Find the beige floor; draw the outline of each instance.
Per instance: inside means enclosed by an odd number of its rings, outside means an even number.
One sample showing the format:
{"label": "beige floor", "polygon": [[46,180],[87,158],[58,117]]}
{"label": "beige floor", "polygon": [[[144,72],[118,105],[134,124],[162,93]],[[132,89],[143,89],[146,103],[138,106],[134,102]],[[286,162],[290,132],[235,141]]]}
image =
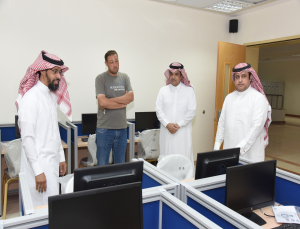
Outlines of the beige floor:
{"label": "beige floor", "polygon": [[290,172],[300,175],[300,118],[286,117],[286,124],[271,124],[269,128],[269,144],[266,149],[266,160],[277,159],[277,167]]}
{"label": "beige floor", "polygon": [[[277,159],[277,167],[296,174],[300,175],[300,118],[286,117],[286,124],[271,124],[269,130],[269,144],[266,149],[266,160]],[[19,217],[18,208],[18,194],[13,194],[8,196],[7,218]]]}

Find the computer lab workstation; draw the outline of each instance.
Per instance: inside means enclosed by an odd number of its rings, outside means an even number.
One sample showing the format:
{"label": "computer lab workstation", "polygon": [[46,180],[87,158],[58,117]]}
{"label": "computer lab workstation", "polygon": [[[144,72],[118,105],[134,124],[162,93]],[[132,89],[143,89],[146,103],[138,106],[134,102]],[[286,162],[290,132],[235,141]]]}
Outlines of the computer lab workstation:
{"label": "computer lab workstation", "polygon": [[[198,153],[195,175],[194,179],[182,181],[141,158],[133,159],[128,163],[105,166],[93,166],[74,169],[74,175],[67,185],[62,195],[54,196],[49,198],[48,206],[43,206],[33,209],[30,194],[26,189],[26,174],[20,174],[20,217],[2,221],[3,228],[119,228],[129,224],[128,228],[274,228],[280,226],[275,220],[271,206],[280,205],[289,205],[300,206],[299,196],[300,186],[300,177],[294,174],[277,169],[275,160],[255,163],[241,157],[238,148]],[[69,126],[73,131],[73,140],[75,136],[75,132],[78,126]],[[157,127],[154,119],[151,123]],[[118,221],[116,216],[120,214]],[[85,128],[83,123],[83,133]],[[139,132],[134,130],[134,134]],[[141,132],[139,137],[144,134]]]}
{"label": "computer lab workstation", "polygon": [[[173,183],[146,189],[142,189],[143,177],[143,168],[150,166],[142,160],[129,163],[120,164],[87,168],[75,169],[74,176],[73,192],[65,194],[49,197],[48,202],[48,206],[43,206],[33,209],[31,198],[27,185],[26,174],[20,173],[20,196],[24,216],[2,221],[2,228],[37,228],[41,229],[48,228],[92,228],[164,228],[221,228],[213,222],[188,206],[180,200],[178,195],[173,191],[179,187],[179,183]],[[161,174],[157,174],[160,179],[167,179]],[[151,173],[151,168],[147,171]]]}
{"label": "computer lab workstation", "polygon": [[[197,211],[223,228],[276,228],[280,226],[275,220],[272,206],[300,206],[300,200],[299,196],[300,190],[300,176],[276,168],[276,160],[254,163],[239,156],[239,149],[226,149],[228,150],[215,151],[197,154],[197,164],[195,180],[181,183],[181,200]],[[295,221],[291,215],[287,215],[287,218],[290,223],[300,223]],[[297,224],[293,224],[296,228]]]}
{"label": "computer lab workstation", "polygon": [[[142,159],[134,159],[133,162],[100,167],[81,168],[74,171],[73,190],[66,194],[50,197],[48,206],[42,206],[38,209],[33,209],[30,205],[30,196],[26,191],[26,174],[20,174],[20,197],[24,216],[3,221],[3,228],[68,228],[68,224],[75,228],[82,228],[83,221],[90,219],[90,221],[84,224],[84,228],[98,228],[101,221],[101,228],[119,228],[121,221],[123,225],[131,225],[127,228],[272,228],[278,226],[266,219],[256,209],[262,208],[263,213],[271,214],[267,208],[275,204],[286,204],[299,206],[300,177],[276,168],[276,161],[270,161],[255,163],[239,157],[239,149],[229,149],[198,154],[195,181],[183,182],[175,178]],[[259,226],[261,220],[258,218],[264,218],[266,224]],[[123,214],[125,218],[116,219],[118,214]],[[253,217],[252,209],[260,216]],[[105,212],[99,215],[94,212]],[[147,188],[144,182],[149,182]],[[125,209],[130,204],[130,210]],[[116,209],[119,204],[123,205]],[[111,220],[115,222],[108,224]]]}
{"label": "computer lab workstation", "polygon": [[[127,120],[127,128],[128,144],[125,157],[125,161],[128,162],[134,158],[141,157],[150,160],[156,160],[159,155],[159,131],[160,123],[156,116],[156,112],[135,112],[135,120]],[[71,170],[81,167],[85,167],[89,164],[97,165],[96,155],[96,148],[95,137],[97,122],[97,113],[81,114],[81,123],[74,124],[74,123],[67,121],[66,123],[71,129],[71,140],[72,144],[71,148],[72,156],[72,161]],[[113,163],[113,152],[111,152],[110,159],[110,163]],[[88,149],[88,143],[91,150],[89,153]]]}

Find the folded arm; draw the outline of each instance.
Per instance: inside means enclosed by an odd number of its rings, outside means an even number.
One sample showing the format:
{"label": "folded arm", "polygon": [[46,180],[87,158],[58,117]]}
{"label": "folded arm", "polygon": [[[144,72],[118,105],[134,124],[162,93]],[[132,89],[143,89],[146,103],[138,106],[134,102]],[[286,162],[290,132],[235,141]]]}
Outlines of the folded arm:
{"label": "folded arm", "polygon": [[126,91],[124,95],[119,97],[112,98],[108,99],[110,100],[117,103],[122,104],[128,105],[130,103],[134,100],[134,93],[132,91],[128,92]]}
{"label": "folded arm", "polygon": [[121,109],[126,107],[128,105],[124,104],[118,103],[111,100],[112,99],[107,99],[104,94],[98,94],[97,96],[98,104],[99,108],[108,109]]}

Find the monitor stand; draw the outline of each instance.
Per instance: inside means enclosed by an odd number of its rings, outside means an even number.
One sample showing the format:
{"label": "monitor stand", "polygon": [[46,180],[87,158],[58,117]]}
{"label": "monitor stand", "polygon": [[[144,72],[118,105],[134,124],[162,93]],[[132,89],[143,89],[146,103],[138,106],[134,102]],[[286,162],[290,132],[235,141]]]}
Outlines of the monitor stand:
{"label": "monitor stand", "polygon": [[243,213],[242,215],[251,221],[259,225],[260,226],[264,225],[265,223],[266,225],[266,221],[259,216],[253,212],[246,212],[248,213]]}

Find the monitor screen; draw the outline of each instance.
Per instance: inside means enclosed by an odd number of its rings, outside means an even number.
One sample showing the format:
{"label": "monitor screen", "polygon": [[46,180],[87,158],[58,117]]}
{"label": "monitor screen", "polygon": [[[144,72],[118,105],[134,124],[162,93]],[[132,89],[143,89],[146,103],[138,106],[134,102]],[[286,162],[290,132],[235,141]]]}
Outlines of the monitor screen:
{"label": "monitor screen", "polygon": [[93,229],[103,229],[120,228],[143,229],[142,191],[142,184],[138,181],[137,183],[127,184],[111,187],[90,190],[54,196],[50,196],[48,199],[49,223],[49,229],[67,229],[65,228],[80,229],[84,228]]}
{"label": "monitor screen", "polygon": [[75,169],[74,172],[74,192],[92,189],[105,187],[136,182],[142,182],[143,174],[143,161],[137,161],[133,162],[123,163],[118,164],[98,166],[85,168]]}
{"label": "monitor screen", "polygon": [[141,131],[149,129],[155,129],[159,128],[160,123],[156,115],[156,112],[135,112],[135,127],[136,131]]}
{"label": "monitor screen", "polygon": [[239,213],[242,214],[251,220],[252,215],[251,211],[257,209],[272,205],[274,205],[275,201],[275,192],[276,170],[276,160],[267,161],[231,167],[227,169],[226,176],[226,193],[225,202],[226,206]]}
{"label": "monitor screen", "polygon": [[226,171],[227,167],[234,166],[238,165],[240,152],[240,148],[234,148],[230,149],[227,149],[208,152],[202,153],[198,153],[197,156],[196,170],[195,179],[199,179],[214,176],[225,174],[226,174]]}
{"label": "monitor screen", "polygon": [[93,113],[91,114],[82,114],[82,134],[94,134],[96,133],[97,119],[97,113]]}
{"label": "monitor screen", "polygon": [[21,137],[18,124],[18,115],[15,115],[15,137],[16,139],[21,138]]}

